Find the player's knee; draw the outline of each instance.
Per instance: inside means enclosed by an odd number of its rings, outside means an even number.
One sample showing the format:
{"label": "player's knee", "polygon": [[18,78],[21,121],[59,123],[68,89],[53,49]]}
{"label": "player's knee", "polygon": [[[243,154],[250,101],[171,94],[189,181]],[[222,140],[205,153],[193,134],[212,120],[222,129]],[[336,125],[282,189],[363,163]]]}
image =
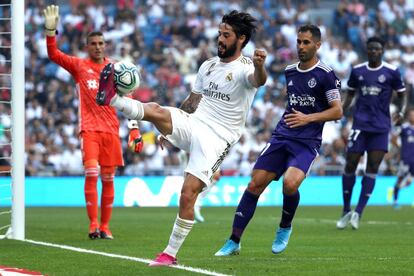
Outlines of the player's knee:
{"label": "player's knee", "polygon": [[197,198],[197,196],[195,193],[188,191],[182,191],[181,193],[180,200],[180,204],[181,208],[188,209],[192,208],[194,205]]}
{"label": "player's knee", "polygon": [[298,186],[299,186],[296,181],[297,180],[286,178],[285,178],[283,182],[283,193],[287,195],[291,195],[296,193],[298,190]]}
{"label": "player's knee", "polygon": [[264,190],[266,187],[266,185],[261,184],[261,183],[254,180],[254,179],[255,178],[251,179],[248,185],[247,190],[248,191],[253,194],[256,195],[261,195],[261,194]]}
{"label": "player's knee", "polygon": [[379,169],[380,163],[374,162],[367,162],[366,171],[364,171],[368,174],[377,174]]}
{"label": "player's knee", "polygon": [[145,112],[144,117],[149,120],[152,119],[157,119],[164,118],[167,114],[168,111],[163,107],[159,105],[160,104],[154,102],[150,102],[145,105]]}
{"label": "player's knee", "polygon": [[85,177],[92,178],[98,178],[99,170],[98,166],[97,165],[95,166],[85,166],[84,172],[85,176]]}
{"label": "player's knee", "polygon": [[347,162],[345,166],[344,172],[346,173],[344,174],[354,174],[356,170],[357,164],[355,164],[352,162]]}

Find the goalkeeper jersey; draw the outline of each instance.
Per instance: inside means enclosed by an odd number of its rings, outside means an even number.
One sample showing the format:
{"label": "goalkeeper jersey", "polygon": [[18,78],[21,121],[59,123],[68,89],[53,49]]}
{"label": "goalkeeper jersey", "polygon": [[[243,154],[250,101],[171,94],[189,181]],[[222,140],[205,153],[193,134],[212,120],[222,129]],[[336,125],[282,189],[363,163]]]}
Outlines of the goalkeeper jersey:
{"label": "goalkeeper jersey", "polygon": [[79,100],[78,114],[79,116],[79,132],[91,131],[111,133],[119,136],[119,122],[117,118],[116,111],[113,107],[107,106],[101,106],[96,103],[95,98],[98,90],[100,73],[104,66],[110,62],[106,57],[102,64],[98,64],[87,58],[80,58],[67,55],[58,49],[56,39],[55,37],[47,36],[47,45],[48,55],[51,60],[65,69],[72,75],[76,83],[76,90]]}

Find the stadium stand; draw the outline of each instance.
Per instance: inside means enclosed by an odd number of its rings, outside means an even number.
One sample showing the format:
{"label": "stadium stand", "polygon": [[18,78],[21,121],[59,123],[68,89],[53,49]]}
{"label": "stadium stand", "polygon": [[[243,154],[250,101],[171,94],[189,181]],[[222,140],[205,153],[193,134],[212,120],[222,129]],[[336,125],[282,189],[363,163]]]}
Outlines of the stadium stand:
{"label": "stadium stand", "polygon": [[[59,29],[59,48],[72,55],[85,56],[83,49],[86,34],[93,30],[102,30],[107,41],[107,54],[115,59],[132,61],[139,66],[142,74],[142,86],[132,95],[144,102],[155,101],[163,105],[178,106],[186,96],[200,64],[216,52],[215,41],[217,26],[222,15],[232,9],[246,10],[260,19],[261,26],[252,42],[246,47],[245,54],[250,55],[255,47],[265,48],[268,53],[266,66],[270,76],[266,86],[259,89],[249,116],[244,137],[232,150],[221,167],[224,175],[248,175],[254,161],[283,112],[285,101],[283,92],[284,82],[283,72],[286,65],[293,62],[296,57],[296,29],[298,25],[308,22],[320,25],[323,33],[324,48],[319,51],[321,59],[335,70],[342,80],[346,80],[352,65],[364,59],[364,40],[374,34],[378,34],[387,40],[385,60],[398,66],[405,78],[411,106],[414,106],[414,1],[364,1],[352,0],[330,1],[273,1],[269,0],[255,1],[222,1],[180,0],[118,0],[115,6],[114,1],[57,1],[61,8],[61,17]],[[26,175],[81,175],[81,158],[77,136],[77,101],[75,95],[75,86],[68,73],[48,60],[43,30],[42,11],[48,1],[27,0],[25,13],[26,35],[25,59],[26,63]],[[181,174],[181,153],[174,151],[161,151],[155,139],[157,132],[152,125],[144,122],[140,125],[145,143],[144,152],[138,156],[126,151],[127,133],[127,121],[121,117],[120,135],[123,141],[126,166],[119,169],[119,174],[136,175]],[[345,143],[350,125],[350,118],[347,114],[340,122],[327,123],[324,134],[324,145],[311,173],[315,175],[339,175],[343,169]],[[395,174],[399,153],[392,146],[380,169],[381,175]],[[11,124],[5,116],[0,116],[0,140],[10,142],[10,135],[1,129]],[[6,71],[7,64],[1,61],[10,58],[0,49],[0,71]],[[1,90],[0,100],[10,100],[9,90]],[[2,45],[10,43],[10,36],[1,35]],[[0,88],[7,85],[5,78],[0,78]],[[10,11],[3,7],[0,11],[3,16]],[[11,149],[2,146],[0,155]],[[1,114],[8,114],[11,110],[1,110]],[[4,26],[0,26],[0,31],[6,31]]]}

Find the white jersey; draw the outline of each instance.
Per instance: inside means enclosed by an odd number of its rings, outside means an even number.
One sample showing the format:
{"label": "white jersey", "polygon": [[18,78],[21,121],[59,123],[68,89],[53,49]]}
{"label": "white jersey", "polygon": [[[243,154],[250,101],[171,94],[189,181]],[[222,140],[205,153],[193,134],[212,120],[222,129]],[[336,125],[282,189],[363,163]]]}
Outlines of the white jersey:
{"label": "white jersey", "polygon": [[254,66],[251,59],[241,55],[239,58],[229,63],[224,63],[220,61],[219,57],[212,58],[206,61],[200,66],[193,89],[193,93],[202,94],[203,96],[196,110],[193,115],[200,120],[212,128],[216,134],[223,138],[230,143],[236,142],[240,137],[246,121],[247,115],[257,90],[248,80],[248,76],[254,72]]}

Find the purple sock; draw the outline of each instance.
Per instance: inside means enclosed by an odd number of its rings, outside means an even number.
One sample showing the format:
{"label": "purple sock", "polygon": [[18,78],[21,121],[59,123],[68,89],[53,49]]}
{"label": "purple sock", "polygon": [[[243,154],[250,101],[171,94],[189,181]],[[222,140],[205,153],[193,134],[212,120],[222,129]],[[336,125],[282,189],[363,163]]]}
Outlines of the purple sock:
{"label": "purple sock", "polygon": [[239,203],[234,217],[232,234],[230,239],[237,243],[239,243],[242,235],[249,222],[253,216],[258,202],[259,196],[253,194],[246,190],[245,191]]}
{"label": "purple sock", "polygon": [[344,174],[343,174],[342,178],[343,198],[344,205],[343,206],[343,214],[344,214],[348,213],[351,209],[351,201],[352,193],[356,178],[355,174],[350,175]]}
{"label": "purple sock", "polygon": [[297,208],[299,204],[300,199],[300,195],[298,190],[297,192],[292,195],[289,195],[283,194],[283,205],[281,221],[279,225],[281,228],[285,228],[290,227]]}
{"label": "purple sock", "polygon": [[396,186],[395,184],[393,196],[394,202],[397,202],[398,198],[399,190],[400,189],[397,184]]}
{"label": "purple sock", "polygon": [[375,185],[375,176],[369,176],[365,175],[362,180],[362,187],[361,192],[357,206],[355,210],[361,217],[361,215],[370,197]]}

